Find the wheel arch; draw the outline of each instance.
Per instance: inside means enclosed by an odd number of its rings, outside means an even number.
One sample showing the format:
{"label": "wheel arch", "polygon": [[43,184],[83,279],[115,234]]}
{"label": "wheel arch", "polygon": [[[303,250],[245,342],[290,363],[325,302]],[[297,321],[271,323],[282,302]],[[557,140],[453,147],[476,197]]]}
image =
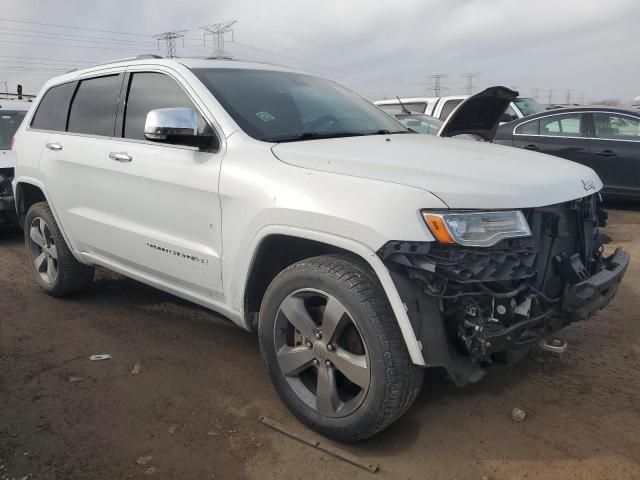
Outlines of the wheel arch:
{"label": "wheel arch", "polygon": [[373,250],[356,241],[322,232],[308,230],[285,226],[271,226],[263,229],[253,242],[248,261],[243,286],[242,310],[247,326],[254,331],[257,324],[257,314],[266,289],[275,276],[286,267],[302,259],[325,254],[344,254],[366,265],[375,275],[380,283],[392,309],[399,326],[413,364],[424,366],[425,362],[421,350],[421,346],[414,331],[402,301],[388,270],[382,261]]}

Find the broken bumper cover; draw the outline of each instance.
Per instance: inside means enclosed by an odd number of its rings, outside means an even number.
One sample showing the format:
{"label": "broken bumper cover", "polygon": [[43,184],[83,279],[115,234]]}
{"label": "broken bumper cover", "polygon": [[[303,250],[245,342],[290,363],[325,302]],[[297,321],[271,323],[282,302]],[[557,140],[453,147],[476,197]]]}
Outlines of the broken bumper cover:
{"label": "broken bumper cover", "polygon": [[630,262],[630,255],[618,247],[613,254],[604,261],[603,269],[589,278],[571,287],[563,298],[561,310],[568,312],[571,320],[585,320],[610,303],[614,297]]}

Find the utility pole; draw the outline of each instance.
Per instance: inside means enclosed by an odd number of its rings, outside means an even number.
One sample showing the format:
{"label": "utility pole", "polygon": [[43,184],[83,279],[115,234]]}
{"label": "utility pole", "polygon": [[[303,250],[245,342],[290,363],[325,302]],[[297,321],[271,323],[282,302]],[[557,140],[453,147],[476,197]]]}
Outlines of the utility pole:
{"label": "utility pole", "polygon": [[446,74],[434,74],[436,75],[432,75],[428,78],[434,80],[433,86],[429,89],[433,91],[435,96],[438,97],[440,96],[440,91],[442,90],[446,90],[446,88],[442,87],[441,83],[442,79],[446,78],[449,76]]}
{"label": "utility pole", "polygon": [[466,78],[466,91],[467,95],[471,95],[473,91],[473,79],[481,74],[479,73],[481,72],[470,72],[462,75]]}
{"label": "utility pole", "polygon": [[232,26],[238,22],[234,20],[198,27],[203,30],[203,40],[205,47],[207,36],[211,36],[213,41],[213,57],[223,57],[225,54],[224,47],[226,34],[230,33],[232,43],[234,40],[234,32]]}
{"label": "utility pole", "polygon": [[585,104],[585,94],[583,91],[580,96],[579,102],[582,106],[583,105]]}
{"label": "utility pole", "polygon": [[548,102],[547,102],[550,106],[553,102],[552,103],[553,97],[553,89],[549,89],[548,92]]}
{"label": "utility pole", "polygon": [[176,57],[176,40],[181,38],[184,47],[184,33],[189,30],[182,30],[178,31],[173,31],[165,32],[152,36],[157,39],[158,45],[159,47],[160,41],[164,41],[166,48],[166,57],[171,58]]}

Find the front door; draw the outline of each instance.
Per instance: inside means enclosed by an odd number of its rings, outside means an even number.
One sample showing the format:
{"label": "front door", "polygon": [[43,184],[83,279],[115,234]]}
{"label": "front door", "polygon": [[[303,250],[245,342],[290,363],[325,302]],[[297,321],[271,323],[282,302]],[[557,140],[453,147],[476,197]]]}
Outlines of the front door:
{"label": "front door", "polygon": [[113,260],[174,285],[214,298],[222,296],[221,261],[221,213],[218,187],[221,153],[192,147],[153,142],[145,139],[144,128],[147,113],[153,109],[175,107],[189,107],[198,113],[202,130],[211,128],[190,96],[177,80],[161,72],[134,72],[127,75],[121,105],[118,115],[116,138],[110,139],[105,180],[112,190],[104,208],[111,214],[104,234],[110,236],[111,242],[108,254]]}

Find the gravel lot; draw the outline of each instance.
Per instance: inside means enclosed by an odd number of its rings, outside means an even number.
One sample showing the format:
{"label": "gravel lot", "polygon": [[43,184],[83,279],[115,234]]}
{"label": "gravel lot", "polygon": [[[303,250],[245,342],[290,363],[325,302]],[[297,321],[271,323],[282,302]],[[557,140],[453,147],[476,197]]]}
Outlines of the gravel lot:
{"label": "gravel lot", "polygon": [[[633,255],[633,261],[613,306],[588,322],[575,324],[565,331],[570,349],[561,356],[537,350],[513,368],[495,368],[480,384],[460,390],[442,379],[436,371],[428,374],[422,394],[408,414],[388,430],[369,441],[340,447],[380,465],[381,471],[375,475],[303,445],[259,424],[258,417],[267,414],[298,433],[306,431],[280,404],[262,368],[256,338],[214,314],[146,286],[101,270],[89,293],[58,301],[39,292],[28,267],[20,230],[0,229],[0,479],[120,479],[124,478],[201,479],[340,479],[344,478],[443,479],[613,479],[640,478],[640,238],[640,209],[612,210],[608,234]],[[509,415],[514,406],[528,412],[524,423],[515,423]],[[113,359],[94,363],[89,355],[109,352]]]}

